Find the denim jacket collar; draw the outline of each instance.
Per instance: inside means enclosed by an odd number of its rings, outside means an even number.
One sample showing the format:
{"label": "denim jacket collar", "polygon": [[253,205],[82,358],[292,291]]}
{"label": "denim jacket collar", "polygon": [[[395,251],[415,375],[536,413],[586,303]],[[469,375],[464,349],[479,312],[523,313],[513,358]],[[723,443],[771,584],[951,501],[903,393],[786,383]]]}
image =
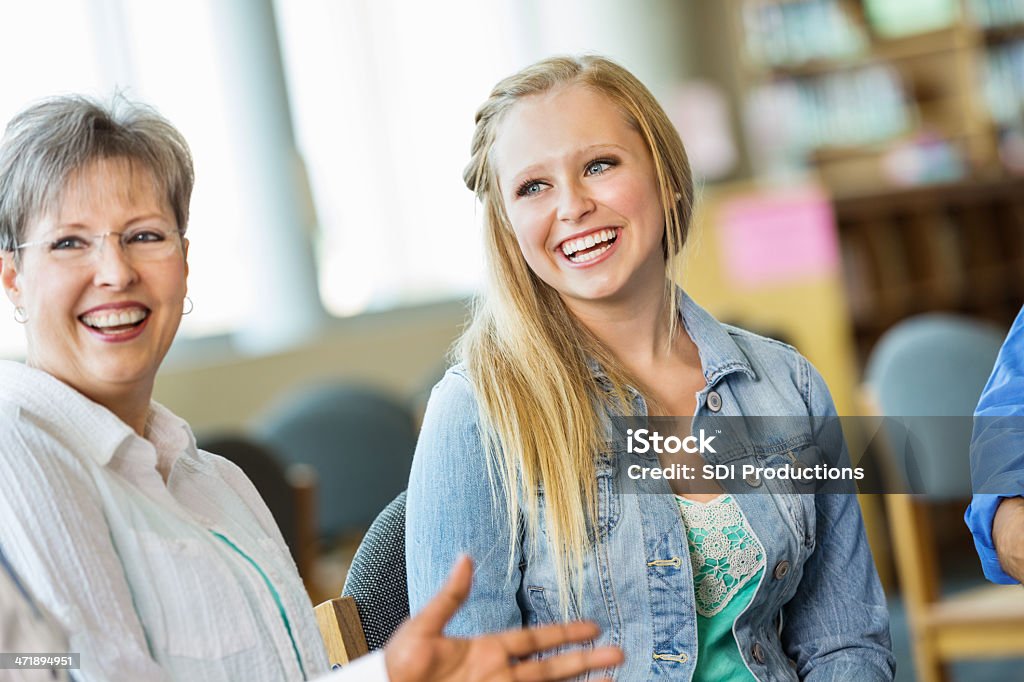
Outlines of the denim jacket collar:
{"label": "denim jacket collar", "polygon": [[[718,382],[722,377],[735,372],[742,372],[752,379],[757,378],[750,361],[733,339],[725,327],[699,305],[682,289],[678,288],[678,310],[685,329],[697,347],[704,377],[709,387]],[[602,388],[609,391],[610,385],[606,373],[593,358],[588,358],[587,363],[595,379]]]}

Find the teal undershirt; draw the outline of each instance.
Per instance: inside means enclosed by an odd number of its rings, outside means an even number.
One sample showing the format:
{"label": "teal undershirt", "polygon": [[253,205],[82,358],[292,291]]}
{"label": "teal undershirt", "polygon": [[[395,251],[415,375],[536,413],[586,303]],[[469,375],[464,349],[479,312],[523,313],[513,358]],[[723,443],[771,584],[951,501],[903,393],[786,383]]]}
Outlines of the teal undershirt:
{"label": "teal undershirt", "polygon": [[704,681],[729,682],[742,680],[756,682],[743,661],[732,630],[733,624],[754,596],[764,568],[762,567],[750,582],[734,594],[732,598],[724,609],[710,618],[697,614],[698,648],[698,657],[693,680],[699,682]]}
{"label": "teal undershirt", "polygon": [[[726,604],[715,615],[707,616],[697,613],[697,660],[693,677],[694,682],[757,682],[745,664],[733,633],[733,627],[737,619],[754,597],[764,571],[763,565],[739,589],[731,593]],[[720,528],[728,535],[739,538],[741,542],[751,542],[760,549],[756,539],[742,525]],[[700,548],[701,538],[687,526],[687,540],[691,553],[691,564],[696,560],[693,553]],[[680,506],[705,505],[678,497]],[[721,501],[707,504],[737,504],[727,495]],[[694,565],[695,586],[696,591],[696,576],[702,567]],[[705,559],[707,566],[717,563]],[[721,567],[728,567],[722,559]],[[762,549],[759,554],[763,558],[764,554]]]}
{"label": "teal undershirt", "polygon": [[301,656],[298,649],[292,630],[291,625],[279,593],[262,568],[248,555],[224,535],[211,530],[212,534],[221,540],[253,566],[260,575],[270,591],[277,605],[293,648],[303,679],[307,680],[308,678],[305,672]]}

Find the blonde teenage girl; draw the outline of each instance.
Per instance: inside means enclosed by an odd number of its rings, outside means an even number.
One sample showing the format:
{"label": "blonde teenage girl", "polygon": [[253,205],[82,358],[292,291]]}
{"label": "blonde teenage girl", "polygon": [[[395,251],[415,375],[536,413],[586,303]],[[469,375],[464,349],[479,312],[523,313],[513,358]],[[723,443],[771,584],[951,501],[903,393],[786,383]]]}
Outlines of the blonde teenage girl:
{"label": "blonde teenage girl", "polygon": [[[689,230],[694,189],[682,143],[664,111],[634,75],[607,59],[590,57],[545,59],[498,83],[477,113],[471,160],[464,177],[483,205],[489,282],[458,348],[458,362],[433,391],[415,458],[408,495],[408,576],[414,612],[440,586],[455,555],[467,551],[478,563],[473,595],[447,631],[465,635],[584,617],[602,626],[601,642],[620,644],[628,659],[616,675],[622,680],[891,680],[893,675],[886,610],[854,495],[802,495],[784,486],[772,494],[628,495],[624,456],[605,439],[610,415],[752,416],[803,417],[836,414],[822,377],[792,347],[719,323],[670,281]],[[815,433],[768,433],[744,461],[778,467],[812,446]]]}

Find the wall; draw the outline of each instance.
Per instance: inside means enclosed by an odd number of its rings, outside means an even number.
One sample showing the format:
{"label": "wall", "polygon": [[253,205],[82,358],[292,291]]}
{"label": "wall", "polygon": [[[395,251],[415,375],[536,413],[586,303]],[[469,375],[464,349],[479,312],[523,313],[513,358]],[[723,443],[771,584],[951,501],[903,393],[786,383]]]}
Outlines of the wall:
{"label": "wall", "polygon": [[[719,211],[727,200],[758,194],[765,190],[750,182],[707,188],[699,195],[681,281],[690,295],[719,319],[769,335],[775,334],[783,336],[811,361],[824,377],[840,415],[856,414],[855,396],[858,382],[849,309],[839,270],[818,273],[754,287],[744,287],[726,277],[719,236],[720,222]],[[765,253],[764,258],[773,258],[777,254]]]}
{"label": "wall", "polygon": [[461,301],[451,302],[365,315],[339,321],[317,341],[275,354],[251,358],[233,356],[199,362],[182,360],[162,371],[157,382],[155,398],[188,421],[196,432],[242,428],[256,418],[277,400],[301,385],[332,380],[353,380],[380,386],[405,399],[430,386],[443,367],[446,352],[458,335],[466,315],[466,304]]}

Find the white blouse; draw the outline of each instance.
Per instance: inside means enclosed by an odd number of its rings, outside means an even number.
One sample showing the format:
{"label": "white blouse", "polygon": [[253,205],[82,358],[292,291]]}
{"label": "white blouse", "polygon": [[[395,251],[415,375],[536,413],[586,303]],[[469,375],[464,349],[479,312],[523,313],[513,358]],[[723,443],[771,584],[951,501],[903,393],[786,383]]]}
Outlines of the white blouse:
{"label": "white blouse", "polygon": [[[68,636],[70,652],[81,653],[80,679],[99,682],[108,680],[271,681],[311,679],[327,672],[327,660],[310,602],[278,527],[253,485],[238,467],[221,457],[197,450],[189,425],[158,404],[152,402],[144,439],[109,411],[48,374],[17,363],[0,361],[0,546],[30,592],[53,614]],[[387,680],[379,654],[341,671],[335,679]]]}

